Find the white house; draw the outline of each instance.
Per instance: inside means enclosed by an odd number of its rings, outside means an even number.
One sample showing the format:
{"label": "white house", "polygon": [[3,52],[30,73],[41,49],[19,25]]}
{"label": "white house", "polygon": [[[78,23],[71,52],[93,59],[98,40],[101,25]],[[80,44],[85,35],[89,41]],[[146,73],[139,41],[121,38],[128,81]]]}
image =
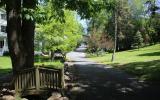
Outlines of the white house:
{"label": "white house", "polygon": [[6,29],[7,24],[6,17],[6,11],[2,9],[0,9],[0,55],[1,57],[4,53],[5,52],[9,51],[8,50],[7,36]]}

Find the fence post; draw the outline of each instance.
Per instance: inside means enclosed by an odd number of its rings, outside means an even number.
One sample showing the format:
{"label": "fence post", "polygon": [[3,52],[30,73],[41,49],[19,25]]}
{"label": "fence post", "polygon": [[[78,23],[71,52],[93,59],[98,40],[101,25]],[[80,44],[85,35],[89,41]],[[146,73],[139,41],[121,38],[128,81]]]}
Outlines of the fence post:
{"label": "fence post", "polygon": [[62,68],[60,72],[61,74],[60,75],[61,81],[60,85],[61,83],[61,88],[64,88],[64,83],[65,85],[64,80],[64,68]]}
{"label": "fence post", "polygon": [[39,71],[39,67],[37,66],[35,70],[35,75],[36,81],[35,79],[36,83],[36,90],[39,90],[40,88],[40,82]]}
{"label": "fence post", "polygon": [[19,86],[18,85],[18,74],[14,75],[13,76],[13,80],[16,93],[18,93]]}

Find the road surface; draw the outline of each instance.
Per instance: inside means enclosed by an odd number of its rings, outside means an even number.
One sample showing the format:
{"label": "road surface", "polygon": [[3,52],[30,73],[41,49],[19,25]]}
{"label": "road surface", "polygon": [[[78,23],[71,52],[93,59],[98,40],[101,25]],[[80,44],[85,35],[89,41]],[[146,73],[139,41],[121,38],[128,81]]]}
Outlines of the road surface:
{"label": "road surface", "polygon": [[67,56],[70,60],[69,65],[72,65],[71,69],[69,73],[72,75],[72,79],[66,84],[70,84],[68,86],[69,95],[71,99],[72,100],[160,100],[158,95],[159,91],[154,89],[154,87],[151,87],[150,89],[149,85],[138,81],[135,77],[131,76],[120,70],[115,69],[110,66],[105,65],[96,63],[85,58],[85,53],[83,52],[84,48],[78,48],[75,52],[71,52],[67,54]]}

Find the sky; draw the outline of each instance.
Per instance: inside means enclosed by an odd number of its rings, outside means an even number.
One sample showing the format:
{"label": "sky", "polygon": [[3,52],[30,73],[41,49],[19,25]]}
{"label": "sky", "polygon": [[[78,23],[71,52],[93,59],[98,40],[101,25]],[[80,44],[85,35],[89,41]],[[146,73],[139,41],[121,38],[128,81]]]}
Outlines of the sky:
{"label": "sky", "polygon": [[87,34],[87,28],[88,28],[87,24],[87,20],[85,19],[81,19],[81,18],[78,14],[77,16],[77,20],[78,20],[81,25],[82,23],[83,29],[84,27],[84,31],[85,33],[83,34]]}
{"label": "sky", "polygon": [[[160,0],[157,0],[156,3],[159,8],[160,6]],[[157,11],[160,12],[160,10]]]}

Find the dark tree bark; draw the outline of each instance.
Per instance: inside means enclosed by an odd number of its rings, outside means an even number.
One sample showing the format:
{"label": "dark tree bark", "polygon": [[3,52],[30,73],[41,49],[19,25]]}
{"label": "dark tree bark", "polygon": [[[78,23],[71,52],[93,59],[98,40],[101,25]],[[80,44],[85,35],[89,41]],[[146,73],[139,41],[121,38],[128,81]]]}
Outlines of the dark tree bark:
{"label": "dark tree bark", "polygon": [[[22,38],[23,42],[22,40],[23,46],[23,52],[25,52],[25,63],[23,67],[26,68],[35,66],[34,65],[34,35],[35,25],[35,21],[31,19],[26,19],[24,16],[24,15],[30,13],[28,12],[23,12],[22,15],[23,13],[22,18]],[[35,9],[36,5],[36,0],[23,0],[23,8],[31,9]]]}
{"label": "dark tree bark", "polygon": [[13,70],[14,73],[23,66],[23,62],[22,60],[24,59],[21,59],[22,55],[21,57],[21,52],[22,52],[20,48],[20,38],[22,38],[18,35],[21,34],[21,20],[20,16],[21,10],[21,0],[7,0],[6,5],[7,21],[7,28],[8,44],[9,50],[11,58]]}
{"label": "dark tree bark", "polygon": [[[22,69],[23,69],[35,66],[34,65],[34,34],[35,24],[34,20],[27,20],[26,17],[25,19],[23,14],[26,14],[21,12],[21,8],[23,8],[34,9],[36,5],[36,1],[34,0],[23,0],[23,2],[20,0],[7,0],[6,4],[7,20],[7,26],[8,44],[9,50],[11,58],[12,63],[13,73],[16,74],[16,72]],[[20,17],[21,15],[22,17],[22,18]],[[28,13],[27,11],[26,13]],[[22,6],[24,7],[21,7]]]}

